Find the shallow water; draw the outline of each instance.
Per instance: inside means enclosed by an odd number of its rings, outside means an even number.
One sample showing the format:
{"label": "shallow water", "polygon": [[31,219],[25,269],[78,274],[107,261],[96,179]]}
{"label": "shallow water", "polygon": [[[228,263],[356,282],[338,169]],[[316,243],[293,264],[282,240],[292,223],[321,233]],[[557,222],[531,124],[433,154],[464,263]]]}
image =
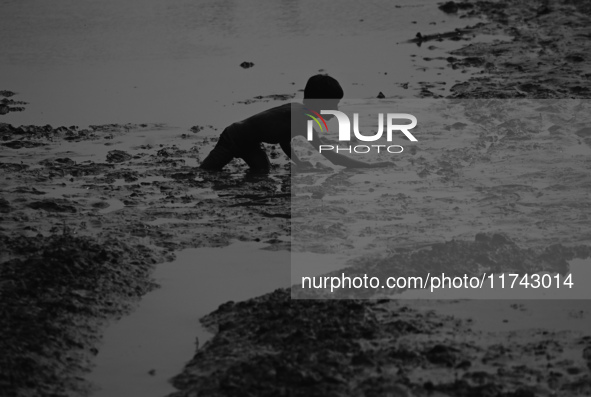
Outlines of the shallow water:
{"label": "shallow water", "polygon": [[[290,268],[289,253],[260,250],[265,244],[239,242],[224,248],[211,248],[189,249],[178,252],[175,261],[158,265],[153,275],[161,287],[145,296],[133,313],[108,327],[96,361],[96,367],[88,378],[98,389],[92,396],[122,397],[127,396],[162,396],[175,390],[168,382],[171,377],[179,373],[186,362],[192,357],[196,347],[196,337],[201,347],[212,335],[200,325],[199,318],[215,309],[221,304],[231,300],[238,301],[270,292],[277,288],[290,286]],[[153,375],[148,374],[151,369],[155,371]]]}
{"label": "shallow water", "polygon": [[[332,74],[341,81],[348,97],[375,97],[381,90],[386,95],[415,95],[420,81],[443,81],[449,84],[466,76],[445,66],[446,51],[459,47],[466,42],[429,42],[420,47],[403,42],[420,32],[425,35],[461,28],[477,22],[445,14],[436,8],[437,0],[402,0],[395,3],[385,0],[360,3],[349,1],[336,3],[306,0],[269,2],[206,1],[110,0],[100,2],[60,0],[49,3],[39,0],[23,2],[6,1],[0,16],[0,50],[4,55],[0,63],[0,74],[10,76],[9,85],[0,88],[13,90],[20,94],[14,98],[30,102],[25,112],[8,114],[2,119],[14,124],[78,125],[137,122],[163,122],[185,127],[197,124],[226,125],[274,103],[257,103],[247,106],[235,103],[258,95],[281,94],[297,94],[309,76],[321,70]],[[254,68],[242,69],[239,65],[244,61],[254,62]],[[411,83],[408,90],[401,88],[401,83]]]}
{"label": "shallow water", "polygon": [[[93,396],[123,397],[128,396],[162,396],[175,390],[168,382],[171,377],[179,373],[186,362],[192,357],[196,347],[196,337],[201,348],[213,335],[200,325],[199,318],[213,311],[221,304],[230,300],[239,301],[261,295],[290,285],[291,258],[289,252],[261,250],[267,245],[260,243],[236,242],[228,247],[189,249],[178,252],[175,261],[158,265],[153,276],[162,287],[145,296],[133,313],[108,327],[96,361],[96,367],[87,379],[93,383],[97,389]],[[317,254],[303,253],[294,255],[295,260],[306,261],[313,257],[324,265],[311,273],[321,274],[344,266],[344,258],[337,255],[324,255],[320,261]],[[155,371],[153,375],[148,374],[151,370]]]}

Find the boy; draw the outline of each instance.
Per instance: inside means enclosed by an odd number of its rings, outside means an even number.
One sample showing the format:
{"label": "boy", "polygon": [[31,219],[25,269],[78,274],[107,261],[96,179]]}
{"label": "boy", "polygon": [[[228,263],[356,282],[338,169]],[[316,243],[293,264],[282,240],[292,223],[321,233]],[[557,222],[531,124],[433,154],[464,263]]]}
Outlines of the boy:
{"label": "boy", "polygon": [[[286,104],[261,112],[242,121],[232,124],[223,131],[215,147],[202,163],[200,167],[207,170],[220,170],[234,158],[242,158],[254,172],[270,172],[270,162],[265,151],[260,143],[278,144],[289,158],[299,167],[309,167],[310,163],[301,161],[291,147],[291,140],[297,136],[306,136],[306,125],[308,119],[305,115],[307,108],[319,113],[322,110],[338,110],[338,104],[345,94],[337,80],[327,75],[320,75],[311,76],[305,87],[303,104]],[[351,168],[370,168],[395,165],[390,162],[383,162],[371,164],[356,160],[335,152],[325,152],[321,154],[334,164]],[[314,132],[312,143],[317,148],[321,142],[318,133]],[[326,120],[333,116],[324,116]]]}

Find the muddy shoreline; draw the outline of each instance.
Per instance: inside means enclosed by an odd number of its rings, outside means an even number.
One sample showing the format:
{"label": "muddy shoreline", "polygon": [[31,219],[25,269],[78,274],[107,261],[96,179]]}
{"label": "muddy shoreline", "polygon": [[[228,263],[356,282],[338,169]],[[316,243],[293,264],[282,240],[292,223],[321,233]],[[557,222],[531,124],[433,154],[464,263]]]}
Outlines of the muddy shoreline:
{"label": "muddy shoreline", "polygon": [[[289,178],[287,159],[275,164],[274,177],[244,174],[245,167],[237,161],[224,173],[204,173],[185,163],[199,160],[201,150],[216,140],[197,135],[206,127],[196,126],[188,131],[173,130],[175,138],[194,143],[181,150],[177,145],[146,145],[146,134],[170,133],[171,127],[160,125],[136,124],[91,126],[85,130],[77,127],[27,126],[16,127],[0,123],[1,144],[13,152],[10,157],[24,161],[1,162],[3,190],[0,202],[1,230],[1,312],[3,354],[1,363],[0,395],[88,395],[93,386],[83,378],[92,369],[94,357],[99,353],[102,332],[109,323],[129,313],[138,304],[140,297],[158,286],[149,278],[154,265],[169,262],[175,258],[175,251],[186,248],[223,247],[236,240],[267,242],[269,251],[289,249]],[[272,156],[279,158],[277,148],[268,147]],[[85,155],[83,151],[94,152],[99,148],[100,155]],[[74,145],[70,151],[59,149],[64,145]],[[251,225],[254,218],[258,227]]]}
{"label": "muddy shoreline", "polygon": [[[180,391],[173,396],[208,395],[316,395],[321,396],[368,395],[467,396],[587,395],[591,390],[585,353],[591,337],[581,332],[553,332],[542,329],[502,332],[473,330],[471,320],[459,320],[429,311],[416,310],[412,304],[390,301],[290,301],[290,290],[278,290],[271,294],[244,302],[229,302],[201,321],[217,332],[215,338],[199,351],[173,383]],[[480,68],[483,76],[473,77],[452,87],[451,98],[588,98],[590,89],[588,50],[589,18],[588,5],[574,2],[532,2],[503,1],[448,4],[444,10],[469,16],[485,14],[490,21],[472,28],[474,32],[510,35],[514,41],[507,43],[471,44],[451,53],[447,60],[452,68]],[[429,251],[413,251],[412,245],[406,255],[420,257],[419,264],[434,263],[434,269],[446,261],[445,269],[454,269],[453,263],[480,264],[484,255],[491,263],[524,266],[528,263],[538,270],[546,266],[558,272],[570,255],[588,257],[589,245],[582,245],[578,248],[556,245],[549,249],[545,245],[560,238],[554,233],[545,241],[524,241],[528,249],[524,251],[505,237],[499,237],[501,244],[488,254],[479,251],[495,237],[476,237],[476,241],[451,241]],[[352,273],[374,271],[392,274],[392,263],[399,265],[401,259],[394,256],[382,261],[373,260],[352,268]],[[338,226],[334,238],[325,230],[322,236],[324,250],[347,249],[339,240]],[[573,241],[588,244],[588,231]],[[537,249],[545,259],[529,257],[532,249]],[[416,43],[446,37],[423,39],[417,34]],[[518,312],[522,304],[507,302]],[[475,262],[468,258],[472,255],[481,256]],[[423,90],[422,96],[433,96],[428,90]]]}
{"label": "muddy shoreline", "polygon": [[454,98],[591,98],[591,76],[589,16],[591,7],[587,2],[569,1],[510,1],[488,2],[474,2],[474,8],[455,7],[455,12],[461,15],[485,15],[491,22],[477,26],[476,31],[494,34],[506,34],[514,38],[511,43],[471,44],[451,53],[448,62],[452,68],[474,67],[481,68],[485,76],[472,78],[451,88]]}
{"label": "muddy shoreline", "polygon": [[0,248],[4,257],[14,258],[2,262],[0,269],[2,288],[0,292],[0,310],[3,327],[0,331],[3,355],[0,359],[0,393],[5,396],[20,395],[65,395],[69,393],[86,394],[90,385],[81,378],[92,364],[92,358],[97,354],[101,333],[108,320],[120,317],[128,313],[141,296],[157,286],[149,278],[153,265],[166,259],[155,251],[143,246],[134,246],[114,240],[99,241],[88,237],[77,237],[64,230],[62,234],[55,234],[49,237],[0,236]]}
{"label": "muddy shoreline", "polygon": [[[0,395],[85,395],[90,387],[84,379],[100,346],[101,330],[112,320],[128,313],[141,296],[155,287],[149,276],[153,265],[174,259],[174,252],[183,248],[222,247],[235,240],[265,242],[269,250],[290,250],[292,189],[289,162],[278,147],[266,147],[275,168],[270,176],[249,175],[238,160],[230,165],[228,172],[213,174],[195,169],[215,140],[202,133],[215,131],[212,126],[196,126],[187,131],[151,124],[106,125],[89,127],[15,126],[0,123],[1,146],[23,160],[1,162],[3,188],[0,203],[1,300],[2,344]],[[281,290],[244,302],[225,304],[202,320],[217,335],[199,351],[172,383],[180,390],[173,396],[282,395],[416,395],[421,396],[472,395],[511,396],[550,395],[558,391],[567,395],[589,395],[591,388],[584,351],[591,346],[591,337],[575,332],[519,331],[507,342],[506,334],[474,331],[470,322],[394,301],[292,301],[289,290]],[[475,33],[510,35],[513,42],[468,44],[446,58],[451,69],[480,69],[483,73],[451,87],[451,98],[589,98],[591,91],[590,5],[575,1],[506,1],[446,3],[441,10],[467,16],[487,16],[488,22],[470,28]],[[567,224],[555,221],[541,240],[527,241],[514,233],[521,253],[541,250],[550,269],[557,270],[571,257],[589,257],[589,231],[579,219],[578,241],[570,235],[559,234]],[[1,91],[0,113],[26,111],[27,99],[9,91]],[[453,183],[453,166],[425,163],[423,169]],[[182,148],[175,142],[152,145],[148,136],[164,132],[183,142]],[[345,246],[336,229],[334,235],[326,234],[325,250],[337,250]],[[409,226],[408,230],[426,239],[407,242],[410,258],[416,245],[432,241],[432,237]],[[466,239],[456,243],[458,257],[477,243]],[[337,187],[346,183],[347,175],[339,172],[327,184]],[[101,148],[98,156],[82,155],[87,145]],[[527,142],[512,141],[512,147],[527,150]],[[558,238],[563,245],[542,251]],[[578,137],[591,147],[591,136]],[[269,95],[254,99],[284,100]],[[426,87],[420,96],[433,96]],[[453,34],[432,40],[455,38]],[[433,38],[421,38],[426,46]]]}

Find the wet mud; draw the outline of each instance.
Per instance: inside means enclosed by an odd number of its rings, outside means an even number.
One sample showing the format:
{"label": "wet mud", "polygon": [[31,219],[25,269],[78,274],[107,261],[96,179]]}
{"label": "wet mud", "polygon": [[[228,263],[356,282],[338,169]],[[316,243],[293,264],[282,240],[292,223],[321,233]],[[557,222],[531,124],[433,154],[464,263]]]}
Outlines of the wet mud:
{"label": "wet mud", "polygon": [[25,107],[22,105],[27,105],[27,102],[16,100],[12,98],[17,93],[7,90],[0,90],[0,97],[3,99],[0,99],[0,115],[4,115],[13,112],[20,112],[25,110]]}
{"label": "wet mud", "polygon": [[[200,172],[196,167],[202,152],[208,152],[216,139],[162,125],[137,124],[92,126],[88,128],[40,126],[14,126],[1,124],[0,136],[5,145],[1,163],[0,248],[2,346],[0,394],[4,396],[29,395],[83,395],[93,388],[83,377],[92,369],[93,358],[100,352],[102,330],[111,322],[130,312],[141,297],[156,286],[150,279],[153,264],[173,260],[178,249],[193,247],[224,247],[234,240],[267,242],[268,250],[289,249],[289,166],[274,147],[267,148],[275,159],[275,171],[271,176],[246,174],[246,166],[236,161],[223,173]],[[171,136],[175,144],[151,144],[150,133]]]}
{"label": "wet mud", "polygon": [[199,395],[218,396],[250,395],[265,396],[359,396],[552,396],[559,391],[565,395],[587,395],[590,391],[587,355],[591,338],[575,332],[554,332],[536,329],[506,332],[485,332],[471,329],[472,321],[439,314],[435,311],[418,310],[411,305],[392,300],[370,301],[330,301],[322,300],[292,301],[288,290],[283,289],[245,302],[227,302],[201,321],[216,331],[216,337],[195,355],[182,374],[174,378],[173,384],[183,391],[170,395],[175,397]]}
{"label": "wet mud", "polygon": [[448,60],[451,68],[480,68],[483,76],[475,76],[452,87],[453,96],[457,98],[589,98],[591,94],[591,61],[589,57],[591,46],[589,38],[591,33],[589,26],[591,7],[587,1],[499,1],[495,2],[454,3],[447,8],[462,16],[485,15],[490,22],[478,26],[475,31],[490,34],[506,34],[513,38],[512,42],[500,43],[485,43],[471,44],[452,52]]}
{"label": "wet mud", "polygon": [[[523,396],[590,395],[591,385],[588,371],[591,336],[577,326],[561,331],[552,330],[548,320],[511,329],[507,319],[479,309],[455,317],[442,314],[443,303],[433,303],[427,311],[422,304],[391,300],[374,301],[290,300],[294,291],[281,290],[244,302],[228,302],[201,321],[217,333],[172,382],[180,391],[172,396],[291,395],[345,396],[366,395],[436,396]],[[589,230],[586,221],[589,166],[587,129],[581,125],[568,130],[547,126],[548,135],[527,126],[526,116],[508,118],[501,136],[485,129],[479,137],[454,149],[416,147],[409,162],[415,172],[408,180],[404,175],[410,165],[399,161],[403,193],[392,192],[377,179],[369,190],[346,171],[324,173],[322,161],[316,162],[316,172],[293,174],[292,223],[293,251],[323,254],[361,252],[365,257],[349,262],[351,274],[366,273],[390,275],[397,267],[404,275],[444,269],[453,273],[479,274],[485,269],[496,272],[565,272],[571,259],[589,257]],[[486,15],[488,22],[471,27],[470,32],[509,35],[513,41],[469,44],[447,57],[448,67],[482,72],[452,87],[451,98],[491,99],[493,109],[497,98],[589,98],[589,11],[586,2],[502,2],[443,3],[441,11],[466,16]],[[508,309],[526,317],[534,311],[544,313],[543,302],[536,310],[518,302],[490,301],[494,307]],[[565,301],[561,309],[569,313],[569,324],[587,324],[590,310],[568,311],[573,304]],[[425,37],[419,33],[411,42],[416,43],[448,39],[461,40],[465,31]],[[454,119],[443,129],[452,137],[465,128],[471,121]],[[573,162],[560,153],[565,142],[583,155]],[[491,184],[472,185],[483,169],[491,173]],[[482,330],[469,317],[482,317],[498,325]],[[374,205],[365,212],[366,224],[359,221],[369,198]],[[419,96],[433,97],[427,86]],[[542,164],[554,163],[555,173]],[[464,197],[467,188],[476,194]]]}
{"label": "wet mud", "polygon": [[[0,284],[1,348],[0,395],[82,395],[89,386],[83,379],[100,347],[101,331],[107,322],[128,313],[141,296],[155,287],[149,277],[152,264],[173,260],[175,251],[185,248],[224,247],[234,240],[266,242],[268,250],[290,250],[323,254],[358,252],[368,259],[351,261],[354,271],[392,269],[393,263],[416,269],[462,263],[455,271],[477,273],[486,264],[490,269],[524,271],[536,270],[563,271],[567,259],[589,257],[588,208],[589,160],[580,157],[566,165],[551,144],[564,139],[585,155],[591,143],[589,128],[566,130],[550,125],[546,134],[537,135],[515,117],[501,135],[486,131],[460,148],[443,150],[439,147],[414,149],[413,156],[397,164],[406,193],[390,191],[385,185],[361,186],[355,174],[326,166],[309,151],[301,157],[316,164],[311,171],[295,172],[278,146],[266,145],[274,167],[270,175],[249,174],[244,163],[235,160],[221,173],[203,172],[196,167],[216,142],[216,128],[196,125],[187,131],[161,124],[120,124],[88,126],[15,126],[0,123],[0,192]],[[591,338],[583,332],[537,329],[479,330],[470,321],[412,305],[391,300],[295,301],[290,290],[282,289],[249,301],[225,303],[201,321],[216,334],[172,381],[179,390],[174,396],[283,395],[519,396],[590,395]],[[446,57],[449,68],[483,72],[451,87],[452,98],[589,98],[589,4],[575,1],[501,1],[497,2],[446,2],[440,10],[462,16],[485,16],[489,21],[461,31],[407,38],[417,45],[431,45],[439,40],[461,40],[473,33],[509,35],[512,42],[470,43]],[[480,169],[514,170],[525,160],[541,168],[494,177],[489,185],[472,183]],[[0,114],[24,110],[25,103],[9,91],[0,91]],[[459,140],[470,119],[450,121],[445,132]],[[289,100],[293,94],[272,94],[243,100],[240,104]],[[375,206],[360,214],[365,195],[375,199]],[[576,321],[587,321],[591,312],[575,312]],[[433,97],[428,82],[418,96]],[[292,246],[292,232],[301,237]],[[523,232],[535,227],[535,237]],[[526,310],[516,303],[510,310]]]}
{"label": "wet mud", "polygon": [[[34,237],[0,234],[0,251],[2,255],[0,301],[0,341],[2,353],[0,357],[0,394],[4,396],[29,395],[64,395],[68,393],[85,394],[90,385],[82,377],[90,368],[92,358],[97,354],[102,330],[108,320],[127,314],[141,296],[155,287],[149,277],[153,264],[165,260],[162,255],[142,245],[131,245],[112,239],[97,240],[89,237],[74,237],[66,227],[47,238],[41,235]],[[55,211],[54,207],[43,210]]]}
{"label": "wet mud", "polygon": [[[380,285],[385,285],[387,277],[396,276],[423,277],[427,274],[445,274],[450,277],[475,276],[480,277],[483,273],[492,274],[510,273],[521,275],[546,272],[552,274],[567,275],[571,270],[568,262],[574,259],[588,259],[591,255],[591,246],[587,245],[566,246],[559,244],[534,248],[522,248],[507,236],[500,233],[477,233],[473,241],[454,240],[416,248],[401,248],[381,259],[374,256],[355,258],[349,262],[348,268],[326,274],[339,277],[343,274],[351,278],[367,274],[380,279]],[[293,285],[291,297],[307,299],[365,299],[375,299],[381,297],[395,298],[409,288],[393,288],[385,295],[381,288],[365,288],[357,290],[344,289],[333,291],[326,289],[311,290],[302,289],[300,285]]]}

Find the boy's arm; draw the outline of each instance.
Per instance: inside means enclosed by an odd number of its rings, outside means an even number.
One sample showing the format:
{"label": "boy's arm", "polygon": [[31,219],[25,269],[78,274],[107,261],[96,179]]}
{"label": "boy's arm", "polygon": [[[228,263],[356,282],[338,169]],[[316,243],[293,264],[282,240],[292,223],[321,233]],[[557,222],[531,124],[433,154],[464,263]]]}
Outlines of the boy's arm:
{"label": "boy's arm", "polygon": [[292,149],[290,141],[283,141],[285,142],[280,142],[280,146],[289,159],[294,162],[297,166],[309,165],[311,166],[312,165],[308,162],[304,162],[299,159],[295,151]]}
{"label": "boy's arm", "polygon": [[280,146],[283,151],[291,161],[293,161],[296,165],[301,162],[300,161],[295,152],[293,152],[291,146],[291,142],[285,141],[284,142],[280,142]]}

